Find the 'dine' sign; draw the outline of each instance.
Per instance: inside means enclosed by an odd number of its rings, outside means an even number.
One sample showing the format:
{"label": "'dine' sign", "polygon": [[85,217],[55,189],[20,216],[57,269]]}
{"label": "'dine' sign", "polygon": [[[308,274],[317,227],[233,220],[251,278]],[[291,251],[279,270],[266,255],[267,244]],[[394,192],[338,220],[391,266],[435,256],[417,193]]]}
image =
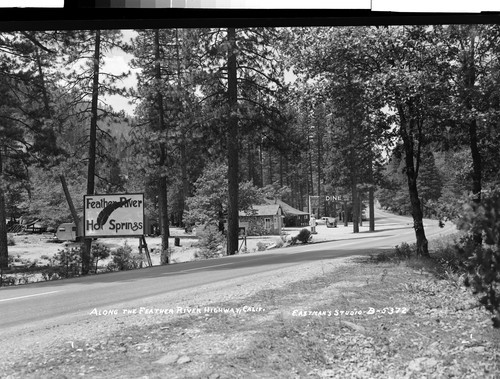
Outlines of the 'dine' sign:
{"label": "'dine' sign", "polygon": [[129,236],[140,236],[144,235],[144,198],[143,194],[115,194],[111,195],[88,195],[84,196],[84,237],[106,237]]}

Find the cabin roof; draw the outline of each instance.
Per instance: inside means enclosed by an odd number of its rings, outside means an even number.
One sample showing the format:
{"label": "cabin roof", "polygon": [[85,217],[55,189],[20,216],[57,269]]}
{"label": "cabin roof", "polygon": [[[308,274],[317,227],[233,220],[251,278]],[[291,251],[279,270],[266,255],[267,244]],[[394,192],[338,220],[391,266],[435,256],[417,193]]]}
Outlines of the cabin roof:
{"label": "cabin roof", "polygon": [[275,204],[280,205],[283,211],[284,215],[289,216],[309,215],[309,213],[305,212],[299,210],[280,200],[276,199],[277,200],[268,200],[266,201],[270,204]]}
{"label": "cabin roof", "polygon": [[264,204],[262,205],[253,205],[251,210],[249,211],[240,211],[239,214],[240,217],[251,216],[267,216],[282,215],[283,213],[281,206],[278,204]]}

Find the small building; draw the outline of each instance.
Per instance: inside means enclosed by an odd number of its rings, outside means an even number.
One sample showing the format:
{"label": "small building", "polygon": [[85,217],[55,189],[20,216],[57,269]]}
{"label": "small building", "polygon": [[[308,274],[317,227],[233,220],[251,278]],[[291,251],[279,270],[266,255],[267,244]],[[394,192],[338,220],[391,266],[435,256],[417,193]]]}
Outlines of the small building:
{"label": "small building", "polygon": [[283,223],[283,210],[279,204],[266,204],[262,205],[254,205],[250,211],[239,211],[239,221],[240,227],[245,227],[247,235],[279,235],[282,233]]}
{"label": "small building", "polygon": [[277,200],[268,200],[268,204],[276,204],[281,206],[283,212],[284,218],[283,222],[285,227],[296,227],[309,226],[310,218],[310,214],[299,210],[294,208],[288,204],[280,200],[276,199]]}

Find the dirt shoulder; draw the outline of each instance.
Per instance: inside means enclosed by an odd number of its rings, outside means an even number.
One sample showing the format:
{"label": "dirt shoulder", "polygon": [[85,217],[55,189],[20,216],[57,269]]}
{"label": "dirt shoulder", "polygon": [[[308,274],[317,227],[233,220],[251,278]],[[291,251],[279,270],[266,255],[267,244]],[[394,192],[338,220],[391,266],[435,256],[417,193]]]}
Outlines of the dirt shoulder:
{"label": "dirt shoulder", "polygon": [[439,280],[422,270],[416,270],[403,263],[367,264],[348,258],[313,262],[253,276],[205,286],[195,291],[183,291],[116,306],[111,309],[91,309],[77,320],[38,332],[27,330],[15,338],[17,347],[5,340],[0,340],[1,372],[8,378],[70,377],[113,378],[235,378],[349,377],[370,378],[407,378],[434,377],[495,378],[500,371],[500,331],[492,329],[489,315],[467,291],[450,281]]}

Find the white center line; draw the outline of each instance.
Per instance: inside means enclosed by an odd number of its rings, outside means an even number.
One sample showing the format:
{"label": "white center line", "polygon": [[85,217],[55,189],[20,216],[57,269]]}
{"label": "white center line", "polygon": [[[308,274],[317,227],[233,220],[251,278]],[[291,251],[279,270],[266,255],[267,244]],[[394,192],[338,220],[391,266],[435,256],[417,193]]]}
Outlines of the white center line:
{"label": "white center line", "polygon": [[49,294],[59,292],[61,291],[49,291],[51,292],[40,293],[31,295],[27,295],[13,298],[4,299],[0,299],[0,302],[15,300],[31,297],[40,296]]}

